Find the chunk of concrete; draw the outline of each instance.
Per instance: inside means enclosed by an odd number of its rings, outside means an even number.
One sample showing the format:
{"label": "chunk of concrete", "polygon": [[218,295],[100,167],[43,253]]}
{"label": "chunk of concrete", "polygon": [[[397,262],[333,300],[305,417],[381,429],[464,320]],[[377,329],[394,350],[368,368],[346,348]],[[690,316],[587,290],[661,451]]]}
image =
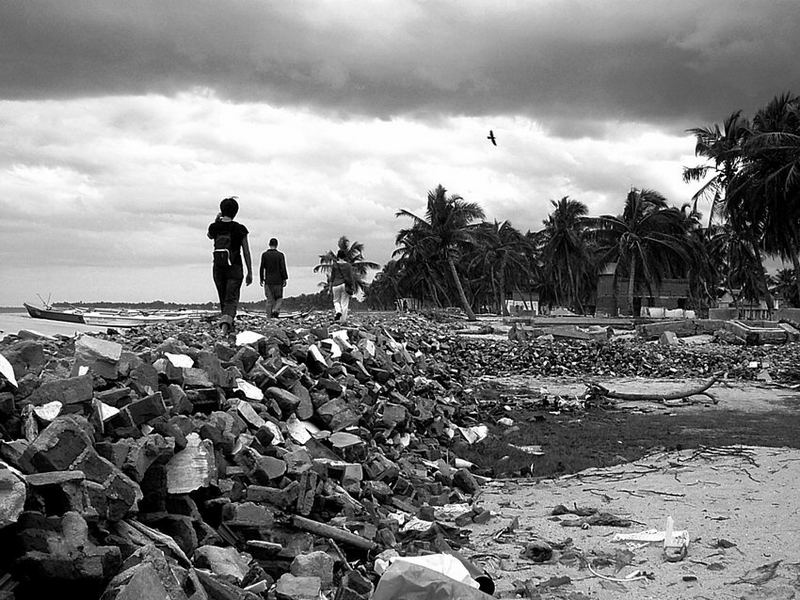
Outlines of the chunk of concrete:
{"label": "chunk of concrete", "polygon": [[333,577],[334,559],[327,552],[321,551],[315,551],[313,552],[299,555],[295,557],[291,564],[290,569],[291,574],[297,577],[305,577],[314,576],[319,577],[323,589],[329,588],[333,582]]}
{"label": "chunk of concrete", "polygon": [[676,333],[672,331],[664,331],[659,338],[659,345],[666,346],[676,346],[680,344],[680,341]]}
{"label": "chunk of concrete", "polygon": [[234,547],[222,547],[207,545],[200,547],[195,551],[194,560],[196,566],[203,568],[207,568],[217,575],[233,579],[238,584],[240,584],[249,570],[250,557],[239,552]]}
{"label": "chunk of concrete", "polygon": [[281,576],[277,582],[276,595],[279,600],[318,600],[321,590],[321,582],[320,578],[315,576],[297,577],[288,572]]}
{"label": "chunk of concrete", "polygon": [[18,519],[24,507],[27,495],[25,481],[21,473],[14,468],[4,462],[0,462],[0,529],[17,522]]}
{"label": "chunk of concrete", "polygon": [[91,401],[93,394],[92,376],[88,374],[81,376],[63,379],[59,379],[45,382],[35,390],[28,398],[34,406],[41,406],[56,401],[60,402],[65,405]]}
{"label": "chunk of concrete", "polygon": [[137,549],[122,565],[122,570],[111,580],[102,596],[102,600],[189,600],[163,552],[151,544]]}

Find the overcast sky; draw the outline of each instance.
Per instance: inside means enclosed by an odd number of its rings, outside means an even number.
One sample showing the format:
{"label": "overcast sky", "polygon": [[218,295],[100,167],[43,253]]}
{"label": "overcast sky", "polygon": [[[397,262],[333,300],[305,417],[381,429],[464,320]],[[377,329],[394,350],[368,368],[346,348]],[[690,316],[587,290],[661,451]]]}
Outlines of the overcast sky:
{"label": "overcast sky", "polygon": [[[681,182],[681,166],[697,163],[687,128],[719,122],[736,108],[749,114],[781,91],[800,93],[800,15],[797,2],[560,0],[546,1],[388,1],[52,0],[8,0],[0,8],[0,305],[17,305],[51,293],[54,301],[123,300],[214,301],[210,270],[211,246],[204,233],[224,196],[240,196],[240,219],[249,229],[255,262],[271,236],[279,238],[290,268],[289,295],[315,291],[320,278],[310,270],[342,234],[365,244],[365,257],[382,264],[391,258],[397,229],[409,224],[393,216],[402,207],[423,214],[427,192],[439,184],[484,208],[488,219],[507,220],[523,231],[539,229],[554,200],[567,195],[588,204],[591,214],[618,213],[630,186],[657,189],[680,207],[698,186]],[[264,294],[255,284],[242,293],[245,300],[259,300]],[[497,148],[485,138],[493,129]]]}

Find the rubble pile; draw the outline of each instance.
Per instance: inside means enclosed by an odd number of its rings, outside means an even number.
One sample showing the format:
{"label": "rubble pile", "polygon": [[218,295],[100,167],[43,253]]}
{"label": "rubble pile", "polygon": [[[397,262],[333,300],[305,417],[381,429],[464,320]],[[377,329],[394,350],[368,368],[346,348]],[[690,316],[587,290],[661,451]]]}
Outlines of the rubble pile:
{"label": "rubble pile", "polygon": [[466,338],[454,338],[440,343],[433,357],[442,364],[446,364],[452,377],[479,377],[487,375],[525,375],[533,377],[571,377],[578,378],[587,376],[608,377],[707,377],[714,373],[724,378],[755,380],[766,370],[774,380],[786,383],[800,381],[800,343],[794,342],[780,345],[746,346],[717,344],[668,346],[634,339],[618,339],[606,341],[558,340],[509,341]]}
{"label": "rubble pile", "polygon": [[[456,380],[425,351],[441,350],[441,344],[401,342],[379,325],[333,329],[312,320],[275,327],[247,318],[255,331],[241,331],[234,340],[216,338],[212,324],[159,325],[123,332],[67,337],[9,336],[0,343],[0,352],[14,372],[0,379],[0,539],[7,547],[0,568],[11,575],[19,598],[51,593],[77,593],[79,597],[237,600],[263,598],[296,599],[326,597],[347,600],[369,599],[376,576],[371,564],[376,558],[458,550],[468,535],[459,527],[489,514],[471,502],[482,481],[452,452],[476,422]],[[458,526],[436,518],[442,508],[457,506]],[[13,597],[13,586],[4,585],[0,598]]]}

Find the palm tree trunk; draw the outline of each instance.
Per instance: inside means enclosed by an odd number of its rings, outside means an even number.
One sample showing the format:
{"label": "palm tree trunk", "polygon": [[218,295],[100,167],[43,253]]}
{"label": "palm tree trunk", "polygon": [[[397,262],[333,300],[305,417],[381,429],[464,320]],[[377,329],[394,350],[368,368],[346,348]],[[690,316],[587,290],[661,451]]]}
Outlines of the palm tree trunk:
{"label": "palm tree trunk", "polygon": [[[495,274],[494,267],[490,267],[490,275],[491,291],[492,301],[497,302],[498,297],[496,284],[495,283]],[[481,295],[485,298],[485,294]],[[487,308],[489,303],[487,301]],[[498,305],[498,311],[500,308]]]}
{"label": "palm tree trunk", "polygon": [[469,305],[461,282],[456,269],[454,262],[448,255],[447,259],[448,265],[461,302],[462,306],[469,321],[476,321],[477,317]]}
{"label": "palm tree trunk", "polygon": [[627,297],[628,295],[628,302],[632,317],[633,316],[637,316],[634,311],[634,295],[636,272],[636,263],[635,256],[632,256],[630,263],[628,289]]}
{"label": "palm tree trunk", "polygon": [[765,296],[765,300],[767,307],[768,317],[771,321],[774,313],[774,301],[772,295],[769,290],[769,285],[766,273],[763,266],[762,256],[758,245],[753,241],[753,250],[757,259],[757,263],[759,271],[759,275]]}
{"label": "palm tree trunk", "polygon": [[505,278],[504,271],[502,268],[498,276],[499,282],[499,290],[500,312],[501,316],[505,316],[509,315],[507,307],[505,289]]}

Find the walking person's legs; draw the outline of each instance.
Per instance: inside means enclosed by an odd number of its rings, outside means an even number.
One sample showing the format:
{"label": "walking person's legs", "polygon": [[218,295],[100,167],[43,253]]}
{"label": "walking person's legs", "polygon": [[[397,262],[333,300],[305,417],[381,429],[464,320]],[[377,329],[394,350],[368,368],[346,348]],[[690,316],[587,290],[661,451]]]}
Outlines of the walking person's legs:
{"label": "walking person's legs", "polygon": [[266,300],[266,314],[268,317],[273,315],[274,308],[275,304],[275,299],[272,293],[272,286],[266,282],[264,285],[264,289]]}
{"label": "walking person's legs", "polygon": [[276,296],[274,304],[274,309],[273,307],[274,315],[272,316],[278,317],[283,300],[283,287],[281,283],[276,285],[280,294]]}
{"label": "walking person's legs", "polygon": [[340,284],[332,288],[332,293],[335,315],[334,319],[338,321],[342,315],[342,298],[346,295],[345,288],[345,284]]}
{"label": "walking person's legs", "polygon": [[234,322],[238,309],[241,287],[244,278],[242,268],[233,266],[228,271],[228,276],[225,282],[224,300],[222,306],[222,323],[223,333],[228,333],[232,331]]}
{"label": "walking person's legs", "polygon": [[340,301],[341,311],[341,323],[346,323],[348,315],[350,295],[343,289]]}
{"label": "walking person's legs", "polygon": [[212,271],[213,280],[216,288],[219,300],[219,306],[220,314],[224,314],[223,313],[227,283],[227,269],[215,266]]}
{"label": "walking person's legs", "polygon": [[270,316],[276,318],[278,317],[283,298],[283,288],[282,284],[267,284],[265,286],[268,290],[268,296],[270,300],[268,304],[269,312]]}

